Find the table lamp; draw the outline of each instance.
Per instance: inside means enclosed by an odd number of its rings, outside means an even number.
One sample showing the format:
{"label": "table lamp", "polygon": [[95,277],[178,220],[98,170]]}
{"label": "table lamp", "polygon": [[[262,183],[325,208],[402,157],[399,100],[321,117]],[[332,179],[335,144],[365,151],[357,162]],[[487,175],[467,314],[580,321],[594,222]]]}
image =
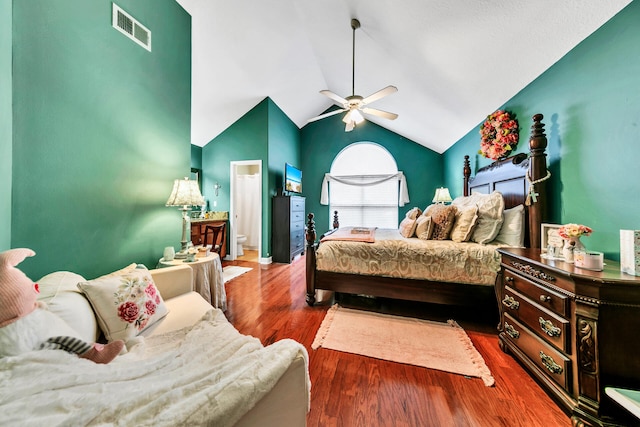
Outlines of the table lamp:
{"label": "table lamp", "polygon": [[442,187],[438,188],[437,187],[434,197],[432,201],[434,203],[440,204],[444,204],[452,201],[448,188]]}
{"label": "table lamp", "polygon": [[187,237],[189,218],[188,211],[190,206],[204,206],[206,203],[199,189],[198,182],[185,177],[184,179],[176,179],[170,196],[166,203],[166,206],[180,206],[179,210],[182,211],[183,226],[181,244],[181,250],[175,254],[175,258],[180,259],[187,257],[187,246],[188,242]]}

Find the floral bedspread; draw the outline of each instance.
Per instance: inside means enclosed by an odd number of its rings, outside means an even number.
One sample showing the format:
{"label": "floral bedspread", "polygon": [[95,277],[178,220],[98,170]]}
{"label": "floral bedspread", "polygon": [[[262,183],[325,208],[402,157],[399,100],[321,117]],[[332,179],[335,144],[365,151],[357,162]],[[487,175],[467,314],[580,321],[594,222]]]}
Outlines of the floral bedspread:
{"label": "floral bedspread", "polygon": [[469,242],[458,243],[448,240],[423,240],[416,238],[403,238],[396,229],[376,229],[376,243],[364,243],[349,241],[327,241],[320,244],[317,254],[317,270],[344,273],[401,278],[407,278],[447,282],[484,285],[493,286],[500,267],[500,256],[495,249],[504,245],[489,244],[485,245]]}

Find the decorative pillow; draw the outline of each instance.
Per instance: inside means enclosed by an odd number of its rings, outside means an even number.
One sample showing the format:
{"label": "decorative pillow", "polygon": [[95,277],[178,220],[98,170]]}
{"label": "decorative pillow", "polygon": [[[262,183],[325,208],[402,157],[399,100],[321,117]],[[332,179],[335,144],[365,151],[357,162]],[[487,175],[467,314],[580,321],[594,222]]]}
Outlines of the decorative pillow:
{"label": "decorative pillow", "polygon": [[413,237],[416,227],[416,219],[421,215],[422,211],[418,208],[414,207],[406,213],[405,218],[401,222],[399,226],[399,230],[402,236],[406,238]]}
{"label": "decorative pillow", "polygon": [[120,339],[126,342],[166,315],[168,311],[161,296],[156,287],[148,270],[140,266],[129,273],[119,276],[101,277],[93,280],[78,283],[78,287],[87,297],[93,307],[100,326],[108,341]]}
{"label": "decorative pillow", "polygon": [[495,191],[490,194],[486,194],[476,193],[466,197],[458,197],[452,203],[452,205],[461,206],[469,206],[476,205],[478,208],[478,218],[470,240],[478,243],[485,244],[494,240],[500,230],[503,221],[504,201],[501,192]]}
{"label": "decorative pillow", "polygon": [[477,221],[478,217],[478,208],[475,206],[458,206],[453,227],[450,234],[450,238],[455,242],[464,242],[469,241]]}
{"label": "decorative pillow", "polygon": [[98,279],[106,278],[115,276],[119,276],[130,273],[136,269],[137,267],[137,263],[133,263],[121,269],[98,277]]}
{"label": "decorative pillow", "polygon": [[416,220],[416,228],[415,233],[418,238],[424,240],[430,240],[432,236],[433,230],[433,222],[431,217],[422,215]]}
{"label": "decorative pillow", "polygon": [[515,247],[524,247],[525,224],[524,221],[525,216],[524,205],[517,205],[519,206],[504,210],[504,221],[498,234],[495,240],[497,242],[506,244]]}
{"label": "decorative pillow", "polygon": [[446,205],[438,204],[436,205],[431,205],[425,214],[425,216],[431,216],[433,223],[433,227],[432,240],[444,240],[448,239],[455,220],[455,217],[457,210],[456,206],[452,205]]}
{"label": "decorative pillow", "polygon": [[40,291],[38,300],[46,303],[48,311],[54,313],[76,331],[80,338],[88,342],[93,343],[98,339],[99,331],[95,314],[88,300],[78,289],[77,284],[87,280],[78,274],[66,271],[59,271],[46,275],[37,281]]}

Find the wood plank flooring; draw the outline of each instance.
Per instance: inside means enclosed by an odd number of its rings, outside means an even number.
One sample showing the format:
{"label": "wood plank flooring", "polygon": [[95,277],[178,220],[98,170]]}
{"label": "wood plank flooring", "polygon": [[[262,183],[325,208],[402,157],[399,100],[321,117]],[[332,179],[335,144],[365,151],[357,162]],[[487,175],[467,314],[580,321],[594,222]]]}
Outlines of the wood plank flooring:
{"label": "wood plank flooring", "polygon": [[307,418],[308,427],[325,426],[363,427],[384,426],[412,427],[421,426],[484,426],[534,427],[571,426],[571,420],[510,355],[505,354],[499,349],[495,329],[497,319],[493,311],[485,313],[426,304],[351,298],[343,298],[340,304],[436,320],[454,319],[465,329],[478,350],[483,356],[496,381],[495,387],[485,387],[482,380],[325,349],[311,350],[311,344],[331,302],[310,308],[305,302],[304,257],[289,264],[260,265],[254,262],[236,261],[222,264],[248,266],[254,269],[226,283],[228,303],[227,318],[242,333],[257,337],[266,345],[285,338],[291,338],[303,344],[309,353],[309,366],[311,381],[311,409]]}

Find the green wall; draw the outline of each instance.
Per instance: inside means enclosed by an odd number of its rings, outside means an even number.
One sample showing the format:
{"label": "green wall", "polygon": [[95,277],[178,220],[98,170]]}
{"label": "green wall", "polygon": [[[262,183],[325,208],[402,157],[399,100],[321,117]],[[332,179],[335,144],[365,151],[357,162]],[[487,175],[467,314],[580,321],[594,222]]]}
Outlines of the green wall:
{"label": "green wall", "polygon": [[[270,230],[270,222],[269,205],[266,201],[268,197],[268,174],[266,169],[268,164],[268,108],[269,103],[266,98],[223,132],[203,147],[202,152],[203,186],[203,195],[208,202],[210,210],[219,211],[230,211],[230,161],[261,160],[263,171],[262,178],[263,206],[263,218],[262,222],[263,236],[265,230]],[[263,256],[270,251],[270,245],[263,240],[262,245]],[[218,196],[215,196],[213,186],[216,181],[223,187],[219,190]],[[218,206],[213,206],[216,201]]]}
{"label": "green wall", "polygon": [[191,17],[173,0],[120,0],[117,4],[151,30],[153,51],[149,52],[111,27],[111,1],[34,0],[13,2],[13,190],[11,247],[31,247],[38,255],[20,266],[33,280],[54,270],[70,270],[92,278],[132,262],[140,262],[154,268],[166,245],[180,246],[181,221],[178,209],[164,207],[174,179],[190,174],[191,51]]}
{"label": "green wall", "polygon": [[[619,259],[619,229],[640,229],[640,200],[638,196],[640,145],[640,56],[637,51],[640,44],[640,1],[634,1],[505,104],[504,108],[516,113],[521,127],[521,136],[517,152],[527,151],[532,116],[537,113],[543,113],[549,143],[547,151],[549,169],[553,175],[547,187],[550,194],[548,223],[580,223],[593,227],[594,233],[583,240],[588,249],[602,251],[608,258]],[[479,148],[479,126],[473,129],[444,154],[447,186],[457,188],[459,169],[458,158],[464,154],[472,154],[474,169],[490,162],[475,154]]]}
{"label": "green wall", "polygon": [[399,170],[405,174],[409,193],[410,203],[399,209],[399,218],[415,205],[423,209],[430,204],[436,188],[444,184],[443,179],[444,174],[441,155],[437,153],[368,121],[363,122],[350,132],[345,132],[342,113],[325,119],[307,124],[301,131],[303,183],[303,191],[306,198],[306,211],[314,213],[318,236],[328,230],[333,216],[329,214],[329,207],[320,203],[321,186],[324,174],[329,172],[334,158],[345,147],[356,142],[373,142],[384,146],[395,158]]}
{"label": "green wall", "polygon": [[[282,178],[285,162],[299,164],[300,160],[299,150],[300,140],[298,128],[270,98],[266,98],[202,148],[202,166],[204,178],[204,195],[208,202],[211,210],[226,211],[230,210],[230,161],[261,160],[263,169],[262,184],[262,257],[270,257],[271,247],[272,196],[276,194],[277,189],[282,187]],[[214,195],[213,184],[218,181],[222,186],[218,196]],[[217,200],[217,206],[212,205]]]}
{"label": "green wall", "polygon": [[0,141],[0,251],[11,248],[11,210],[12,166],[12,141],[13,125],[12,100],[12,0],[0,0],[0,95]]}

